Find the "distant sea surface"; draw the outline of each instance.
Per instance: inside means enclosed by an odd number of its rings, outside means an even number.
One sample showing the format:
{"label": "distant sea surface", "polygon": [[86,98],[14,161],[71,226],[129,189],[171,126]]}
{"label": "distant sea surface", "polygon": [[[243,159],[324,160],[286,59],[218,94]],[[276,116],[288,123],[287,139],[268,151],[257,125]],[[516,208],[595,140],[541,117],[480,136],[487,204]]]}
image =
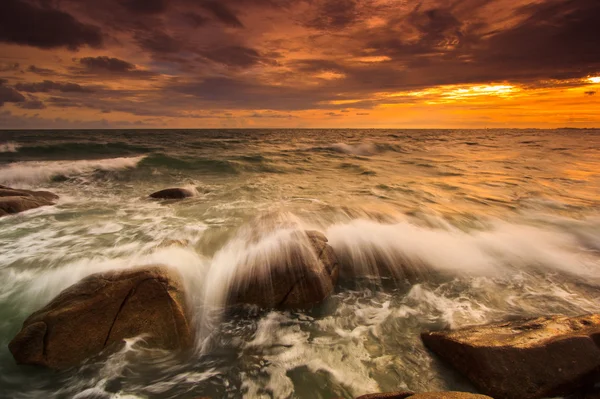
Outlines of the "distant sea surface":
{"label": "distant sea surface", "polygon": [[[122,131],[0,131],[0,184],[13,187],[50,190],[62,197],[56,205],[0,219],[0,397],[5,398],[263,398],[351,398],[367,393],[408,389],[413,391],[474,390],[468,383],[433,357],[418,340],[421,331],[489,322],[513,317],[600,312],[600,130],[126,130]],[[108,358],[87,363],[83,368],[56,373],[15,365],[7,346],[27,316],[47,303],[62,290],[95,272],[161,263],[180,270],[190,295],[199,333],[194,355],[184,361],[142,350],[134,343]],[[291,229],[322,230],[337,253],[344,256],[342,276],[332,297],[311,311],[266,311],[255,309],[228,315],[221,312],[228,278],[243,266],[249,251],[276,251],[269,243]],[[148,200],[149,193],[169,187],[185,187],[195,192],[195,197],[179,202]],[[393,276],[378,276],[374,264],[388,260]],[[176,239],[189,241],[189,247],[163,247],[162,241]],[[348,278],[344,272],[359,271],[362,278]]]}

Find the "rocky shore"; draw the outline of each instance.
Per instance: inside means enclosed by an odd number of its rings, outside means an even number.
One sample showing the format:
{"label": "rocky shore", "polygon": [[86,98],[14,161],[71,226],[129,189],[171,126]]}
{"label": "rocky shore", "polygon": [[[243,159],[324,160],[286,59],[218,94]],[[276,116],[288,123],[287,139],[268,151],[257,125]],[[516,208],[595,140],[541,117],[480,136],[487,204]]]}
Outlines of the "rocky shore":
{"label": "rocky shore", "polygon": [[[81,365],[86,359],[115,352],[127,338],[143,337],[146,347],[177,351],[188,351],[194,344],[193,318],[180,275],[169,267],[153,265],[92,275],[65,290],[47,305],[26,319],[21,330],[8,346],[18,364],[41,366],[55,370],[62,370]],[[421,338],[424,345],[445,364],[465,376],[480,393],[450,392],[422,393],[403,392],[370,394],[358,399],[538,399],[574,395],[573,398],[594,398],[586,394],[600,379],[600,314],[575,317],[556,315],[531,319],[504,321],[481,326],[470,326],[455,330],[423,332]],[[284,252],[286,256],[270,260],[264,264],[247,264],[249,273],[232,282],[226,303],[230,307],[249,304],[269,309],[292,309],[309,308],[322,302],[334,292],[340,272],[338,257],[323,234],[316,231],[296,231]],[[58,198],[53,193],[18,190],[0,186],[0,216],[51,204]],[[178,198],[185,193],[171,191],[161,198]],[[188,245],[174,240],[171,245]]]}

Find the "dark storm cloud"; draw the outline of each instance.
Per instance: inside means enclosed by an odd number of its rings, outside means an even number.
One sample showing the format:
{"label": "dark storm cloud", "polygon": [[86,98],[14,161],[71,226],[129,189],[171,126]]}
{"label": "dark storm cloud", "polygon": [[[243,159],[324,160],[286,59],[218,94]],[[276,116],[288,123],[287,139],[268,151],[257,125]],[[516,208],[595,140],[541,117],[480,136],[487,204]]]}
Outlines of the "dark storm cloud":
{"label": "dark storm cloud", "polygon": [[47,49],[51,48],[64,47],[75,50],[85,45],[100,47],[104,41],[99,27],[82,23],[66,12],[53,8],[48,4],[44,6],[37,6],[23,0],[1,0],[0,5],[0,41],[9,43],[33,46]]}
{"label": "dark storm cloud", "polygon": [[211,14],[220,21],[225,24],[234,27],[241,28],[244,26],[237,16],[224,2],[215,0],[205,0],[198,3],[198,5]]}
{"label": "dark storm cloud", "polygon": [[139,45],[144,49],[153,53],[160,53],[164,54],[175,53],[181,50],[182,46],[182,43],[164,32],[156,31],[149,31],[151,32],[144,31],[136,34],[135,37]]}
{"label": "dark storm cloud", "polygon": [[114,72],[122,73],[125,72],[129,72],[135,69],[135,65],[123,60],[111,57],[105,56],[100,56],[96,57],[86,57],[79,60],[80,64],[84,65],[87,69],[91,71]]}
{"label": "dark storm cloud", "polygon": [[2,106],[6,103],[18,103],[25,102],[26,98],[20,93],[14,89],[10,87],[5,86],[6,80],[0,78],[0,106]]}
{"label": "dark storm cloud", "polygon": [[46,107],[44,103],[42,101],[38,100],[29,100],[19,104],[19,107],[24,109],[35,110],[45,109]]}
{"label": "dark storm cloud", "polygon": [[71,69],[77,73],[97,75],[104,75],[117,77],[138,78],[149,78],[156,75],[153,71],[141,70],[135,65],[127,61],[112,57],[104,56],[98,56],[96,57],[85,57],[78,60],[79,64],[83,66],[83,70],[75,68]]}
{"label": "dark storm cloud", "polygon": [[212,61],[231,66],[247,68],[260,63],[266,63],[273,64],[275,61],[266,57],[263,57],[257,50],[242,46],[230,46],[228,47],[219,48],[208,51],[204,51],[202,54],[207,58]]}
{"label": "dark storm cloud", "polygon": [[347,0],[343,1],[335,0],[326,0],[321,2],[315,11],[315,15],[306,22],[306,26],[323,30],[336,30],[345,28],[353,24],[359,17],[358,0]]}
{"label": "dark storm cloud", "polygon": [[56,73],[54,70],[46,68],[41,68],[34,65],[30,65],[27,69],[27,71],[33,73],[44,76],[55,75]]}
{"label": "dark storm cloud", "polygon": [[90,93],[94,91],[93,89],[86,87],[80,85],[76,83],[62,82],[57,82],[46,80],[42,82],[24,83],[17,83],[15,86],[16,89],[22,92],[35,93],[45,93],[53,91],[57,91],[65,93],[71,92],[74,93]]}
{"label": "dark storm cloud", "polygon": [[119,0],[120,4],[129,10],[136,13],[151,14],[155,14],[164,12],[167,8],[168,4],[168,0]]}

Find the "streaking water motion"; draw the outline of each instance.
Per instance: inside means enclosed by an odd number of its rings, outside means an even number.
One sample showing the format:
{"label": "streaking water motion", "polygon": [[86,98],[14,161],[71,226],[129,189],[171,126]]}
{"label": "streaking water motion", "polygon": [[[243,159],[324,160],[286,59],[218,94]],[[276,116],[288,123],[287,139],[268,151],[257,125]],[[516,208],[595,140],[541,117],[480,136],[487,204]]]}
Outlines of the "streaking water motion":
{"label": "streaking water motion", "polygon": [[[600,280],[600,136],[598,132],[522,131],[449,132],[431,131],[203,131],[1,133],[0,183],[24,188],[49,189],[61,195],[59,204],[0,219],[0,292],[0,345],[4,349],[26,317],[83,277],[99,272],[161,263],[176,269],[183,275],[198,333],[195,351],[185,357],[143,349],[135,338],[118,354],[89,361],[82,369],[55,374],[16,366],[6,349],[0,351],[0,397],[154,398],[239,397],[275,398],[352,397],[371,392],[407,389],[422,391],[470,388],[463,380],[437,364],[417,339],[423,329],[479,323],[515,316],[534,316],[560,312],[570,315],[600,311],[597,299]],[[225,305],[236,287],[295,257],[311,257],[308,240],[297,232],[317,230],[324,234],[340,259],[340,277],[333,296],[313,310],[270,311],[251,306],[228,310]],[[180,202],[159,202],[146,199],[151,192],[175,186],[194,190],[195,196]],[[164,246],[166,240],[180,240],[184,245]]]}

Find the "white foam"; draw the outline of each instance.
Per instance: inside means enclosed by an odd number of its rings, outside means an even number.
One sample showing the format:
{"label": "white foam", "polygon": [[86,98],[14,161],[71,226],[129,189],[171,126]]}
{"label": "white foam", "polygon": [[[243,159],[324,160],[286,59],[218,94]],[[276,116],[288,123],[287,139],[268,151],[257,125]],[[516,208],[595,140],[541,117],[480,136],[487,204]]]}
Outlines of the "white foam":
{"label": "white foam", "polygon": [[335,143],[331,148],[335,151],[347,154],[363,156],[367,156],[377,154],[378,150],[375,144],[369,143],[364,143],[352,145],[344,143]]}
{"label": "white foam", "polygon": [[20,147],[17,143],[13,142],[7,142],[3,143],[0,143],[0,153],[13,153],[17,152]]}
{"label": "white foam", "polygon": [[368,220],[355,220],[350,222],[331,226],[326,234],[335,250],[346,266],[352,268],[359,275],[378,276],[380,264],[384,264],[394,277],[402,278],[411,273],[435,270],[470,276],[477,275],[491,276],[505,274],[511,269],[541,268],[558,270],[565,273],[593,279],[600,283],[600,259],[592,254],[587,254],[581,251],[577,237],[560,231],[533,226],[521,225],[498,221],[493,223],[488,230],[463,231],[448,225],[434,229],[420,226],[404,221],[392,224],[384,224]]}
{"label": "white foam", "polygon": [[25,161],[12,163],[0,168],[0,183],[12,185],[28,185],[45,182],[56,176],[67,176],[67,177],[89,173],[97,170],[108,171],[113,171],[135,167],[145,156],[133,157],[92,160],[62,161]]}

